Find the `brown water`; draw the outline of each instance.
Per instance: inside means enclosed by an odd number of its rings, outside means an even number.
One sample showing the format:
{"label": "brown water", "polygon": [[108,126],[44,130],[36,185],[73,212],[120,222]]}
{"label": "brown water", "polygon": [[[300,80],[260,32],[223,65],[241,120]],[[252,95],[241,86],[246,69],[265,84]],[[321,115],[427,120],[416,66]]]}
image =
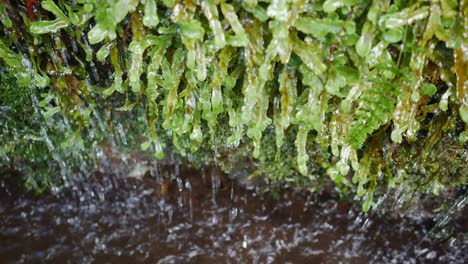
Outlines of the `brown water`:
{"label": "brown water", "polygon": [[63,191],[58,195],[47,195],[39,197],[17,194],[2,181],[0,205],[0,263],[7,263],[465,263],[468,259],[468,248],[466,235],[440,240],[434,238],[429,234],[433,221],[424,217],[396,218],[363,215],[359,210],[315,194],[285,190],[278,201],[268,192],[262,194],[241,187],[214,171],[201,172],[182,169],[181,173],[167,173],[165,180],[162,176],[139,179],[95,175],[82,182],[75,184],[73,190]]}

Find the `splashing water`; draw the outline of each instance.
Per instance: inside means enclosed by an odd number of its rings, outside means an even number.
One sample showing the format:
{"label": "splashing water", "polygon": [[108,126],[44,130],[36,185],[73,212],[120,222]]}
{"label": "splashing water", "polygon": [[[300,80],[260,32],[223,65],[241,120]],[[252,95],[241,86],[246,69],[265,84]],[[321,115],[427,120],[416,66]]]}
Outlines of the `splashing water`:
{"label": "splashing water", "polygon": [[[317,195],[291,190],[280,191],[281,200],[273,199],[271,193],[256,193],[242,188],[219,173],[211,172],[211,181],[203,181],[200,173],[177,165],[154,164],[146,176],[139,178],[97,174],[84,176],[87,180],[69,190],[64,190],[60,196],[44,196],[37,198],[26,195],[17,197],[13,191],[1,196],[0,217],[0,257],[4,263],[65,262],[71,259],[78,259],[84,263],[124,261],[134,263],[205,263],[209,261],[243,263],[391,263],[418,263],[422,262],[453,263],[462,263],[468,258],[467,236],[457,236],[446,242],[434,240],[428,235],[433,227],[424,225],[421,219],[384,217],[364,214],[360,210]],[[172,180],[164,179],[163,174],[174,176]],[[8,184],[2,181],[2,188],[8,190]],[[466,198],[454,207],[461,207]]]}

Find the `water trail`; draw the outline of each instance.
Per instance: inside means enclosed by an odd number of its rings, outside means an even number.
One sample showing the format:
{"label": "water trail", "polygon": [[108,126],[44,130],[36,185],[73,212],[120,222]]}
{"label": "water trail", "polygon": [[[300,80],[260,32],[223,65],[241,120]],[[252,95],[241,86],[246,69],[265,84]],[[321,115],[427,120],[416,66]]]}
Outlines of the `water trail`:
{"label": "water trail", "polygon": [[76,55],[79,51],[77,42],[76,42],[75,38],[70,38],[70,42],[72,50]]}
{"label": "water trail", "polygon": [[104,147],[100,146],[100,147],[95,148],[95,152],[94,156],[96,157],[97,161],[97,165],[99,169],[99,171],[103,173],[109,169],[111,165],[109,160],[104,150]]}
{"label": "water trail", "polygon": [[234,183],[235,182],[231,181],[230,197],[231,204],[234,200]]}
{"label": "water trail", "polygon": [[184,185],[183,184],[183,180],[179,177],[176,178],[179,193],[178,194],[177,199],[179,208],[182,208],[184,206],[183,199],[183,189]]}
{"label": "water trail", "polygon": [[[452,237],[454,234],[446,234],[443,230],[453,219],[455,215],[465,207],[468,203],[468,192],[463,193],[465,194],[459,196],[454,202],[450,208],[444,211],[439,213],[434,219],[436,223],[420,240],[417,244],[417,247],[419,247],[426,241],[428,241],[431,236],[442,235],[449,236],[441,239],[444,241],[452,238],[451,244],[457,239]],[[421,255],[425,253],[425,252],[419,254]]]}
{"label": "water trail", "polygon": [[168,215],[168,220],[167,225],[170,225],[172,222],[174,210],[173,209],[170,205],[167,205],[165,209]]}
{"label": "water trail", "polygon": [[188,178],[185,183],[185,187],[189,192],[189,211],[190,221],[193,222],[193,212],[192,195],[192,187],[190,182]]}
{"label": "water trail", "polygon": [[232,182],[231,180],[231,185],[229,197],[229,223],[232,223],[236,218],[238,214],[238,209],[235,205],[234,185],[234,184],[233,180]]}
{"label": "water trail", "polygon": [[206,173],[207,175],[206,169],[204,166],[201,170],[201,177],[203,184],[206,184],[206,175],[207,177]]}
{"label": "water trail", "polygon": [[121,143],[125,146],[127,146],[127,141],[126,134],[123,127],[121,123],[117,123],[116,127]]}
{"label": "water trail", "polygon": [[229,212],[229,222],[232,223],[233,223],[233,222],[237,217],[239,213],[239,209],[236,207],[232,207]]}
{"label": "water trail", "polygon": [[[106,126],[105,126],[103,121],[102,120],[101,115],[97,109],[93,109],[93,115],[97,122],[99,129],[100,127],[101,132],[105,132],[107,131]],[[85,84],[88,85],[88,83]]]}
{"label": "water trail", "polygon": [[[90,60],[92,61],[89,61],[89,67],[91,68],[91,72],[96,82],[99,82],[100,80],[100,75],[99,77],[98,71],[95,65],[94,61]],[[81,35],[81,40],[82,40],[84,45],[86,46],[89,51],[93,50],[93,49],[89,43],[88,40],[88,38],[84,32],[82,32]]]}
{"label": "water trail", "polygon": [[400,212],[400,216],[406,215],[411,209],[412,205],[412,201],[411,196],[413,195],[413,191],[409,185],[400,184],[397,190],[394,197],[395,201],[393,205],[393,208],[395,212]]}
{"label": "water trail", "polygon": [[438,229],[442,228],[448,224],[448,223],[458,211],[462,209],[467,205],[468,201],[468,193],[465,193],[465,194],[458,197],[449,209],[438,215],[437,215],[435,219],[436,223],[433,229],[437,230]]}
{"label": "water trail", "polygon": [[217,173],[215,169],[212,169],[211,172],[212,193],[212,202],[213,206],[217,207],[216,199],[216,195],[219,189],[220,185],[220,179],[218,174]]}
{"label": "water trail", "polygon": [[44,127],[42,127],[40,132],[43,139],[49,151],[49,152],[53,153],[55,150],[55,148],[51,140],[50,139],[46,130]]}
{"label": "water trail", "polygon": [[64,74],[71,74],[72,72],[70,68],[69,58],[69,54],[67,52],[66,48],[62,45],[62,41],[60,39],[61,36],[59,35],[55,35],[54,39],[56,47],[57,48],[59,49],[60,54],[60,58],[63,63],[63,64],[60,65],[64,65]]}
{"label": "water trail", "polygon": [[150,167],[150,175],[156,179],[158,184],[162,184],[161,171],[159,162],[157,160],[153,160],[153,161],[149,163],[153,165],[151,166]]}
{"label": "water trail", "polygon": [[175,172],[174,170],[174,172],[176,177],[180,176],[180,164],[178,160],[175,160],[174,165]]}

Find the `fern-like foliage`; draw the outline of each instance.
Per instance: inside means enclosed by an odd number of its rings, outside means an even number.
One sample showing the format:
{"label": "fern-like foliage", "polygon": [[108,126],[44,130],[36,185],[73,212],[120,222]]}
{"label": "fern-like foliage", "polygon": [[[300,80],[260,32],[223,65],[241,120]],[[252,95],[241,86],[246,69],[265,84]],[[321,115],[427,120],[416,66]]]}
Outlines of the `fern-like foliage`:
{"label": "fern-like foliage", "polygon": [[379,80],[374,80],[371,82],[367,83],[367,87],[357,101],[358,105],[355,114],[354,119],[346,139],[349,144],[356,149],[361,148],[370,134],[371,134],[389,121],[391,117],[396,101],[393,95],[393,89],[391,84],[387,82]]}

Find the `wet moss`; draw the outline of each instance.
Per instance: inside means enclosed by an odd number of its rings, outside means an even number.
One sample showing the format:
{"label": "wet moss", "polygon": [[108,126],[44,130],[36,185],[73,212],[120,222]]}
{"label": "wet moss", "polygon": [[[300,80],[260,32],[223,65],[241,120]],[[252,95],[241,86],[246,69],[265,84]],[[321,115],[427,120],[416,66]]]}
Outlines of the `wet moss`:
{"label": "wet moss", "polygon": [[[200,1],[112,0],[43,1],[34,8],[16,0],[2,0],[0,33],[1,95],[2,109],[2,144],[0,153],[3,167],[15,156],[36,165],[47,160],[63,171],[70,167],[95,166],[99,145],[114,145],[122,151],[139,148],[161,159],[169,148],[197,163],[214,162],[228,170],[239,168],[228,164],[241,160],[248,161],[251,175],[264,175],[268,180],[290,182],[316,190],[320,182],[331,181],[341,193],[354,192],[363,198],[365,211],[374,204],[374,195],[397,184],[408,184],[418,191],[438,190],[466,184],[466,146],[468,97],[466,52],[468,44],[464,35],[468,26],[466,3],[446,0],[435,2],[396,1],[383,4],[379,1],[237,1],[229,2],[205,0]],[[35,114],[25,119],[20,115],[32,104]],[[31,133],[37,136],[34,144],[23,141]],[[45,152],[42,162],[36,159]]]}

